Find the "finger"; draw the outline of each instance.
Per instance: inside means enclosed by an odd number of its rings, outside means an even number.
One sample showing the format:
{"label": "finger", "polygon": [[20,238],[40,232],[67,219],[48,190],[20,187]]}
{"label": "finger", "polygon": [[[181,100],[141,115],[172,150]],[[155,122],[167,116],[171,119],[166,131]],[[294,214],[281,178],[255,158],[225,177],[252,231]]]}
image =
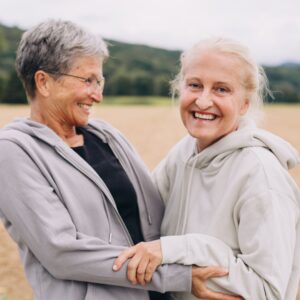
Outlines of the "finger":
{"label": "finger", "polygon": [[141,259],[141,260],[138,266],[137,271],[137,282],[142,285],[145,285],[146,281],[145,280],[145,274],[147,267],[149,263],[149,257]]}
{"label": "finger", "polygon": [[113,266],[113,270],[116,271],[118,271],[127,260],[135,255],[136,251],[135,247],[130,247],[122,252],[117,258],[114,262]]}
{"label": "finger", "polygon": [[127,271],[127,277],[129,281],[133,284],[136,284],[137,282],[137,269],[142,258],[142,256],[137,254],[133,256],[128,264]]}
{"label": "finger", "polygon": [[152,262],[151,260],[147,267],[145,274],[145,280],[146,282],[150,282],[152,278],[153,274],[157,268],[159,265],[160,267],[160,261],[158,260],[153,260]]}

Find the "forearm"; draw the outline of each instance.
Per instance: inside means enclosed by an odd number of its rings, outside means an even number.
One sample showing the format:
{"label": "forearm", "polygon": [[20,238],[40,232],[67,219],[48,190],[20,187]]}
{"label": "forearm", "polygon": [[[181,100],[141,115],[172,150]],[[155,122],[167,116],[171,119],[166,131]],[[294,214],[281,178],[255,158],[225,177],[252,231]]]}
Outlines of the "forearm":
{"label": "forearm", "polygon": [[[106,244],[107,245],[96,245],[95,240],[93,249],[82,251],[78,248],[73,250],[54,251],[49,255],[49,251],[47,257],[50,262],[46,264],[48,270],[54,277],[65,280],[72,280],[90,282],[142,289],[164,292],[169,291],[190,291],[191,287],[191,267],[179,265],[167,265],[159,267],[153,275],[151,282],[143,286],[139,285],[134,285],[129,282],[127,278],[127,263],[117,273],[112,270],[113,263],[115,259],[125,247]],[[72,247],[72,242],[69,242],[69,247]]]}
{"label": "forearm", "polygon": [[[161,237],[163,257],[163,263],[181,263],[187,265],[195,264],[201,266],[221,266],[229,271],[229,275],[225,277],[210,279],[208,282],[208,287],[215,291],[228,292],[239,295],[247,299],[284,299],[285,287],[287,274],[289,273],[288,265],[283,267],[278,266],[273,268],[273,273],[266,267],[264,271],[259,273],[246,263],[246,256],[240,255],[234,255],[232,249],[219,240],[209,236],[198,234],[187,234],[189,235]],[[264,269],[262,265],[260,270]]]}

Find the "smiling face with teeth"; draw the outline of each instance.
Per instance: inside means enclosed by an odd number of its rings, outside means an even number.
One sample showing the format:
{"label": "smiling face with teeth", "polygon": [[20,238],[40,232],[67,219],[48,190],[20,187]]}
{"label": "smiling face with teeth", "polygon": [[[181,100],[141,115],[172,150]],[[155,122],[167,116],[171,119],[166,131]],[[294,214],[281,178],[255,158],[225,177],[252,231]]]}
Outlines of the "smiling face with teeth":
{"label": "smiling face with teeth", "polygon": [[243,79],[242,64],[234,57],[220,53],[215,50],[203,50],[192,57],[188,58],[183,66],[183,72],[184,76],[180,88],[180,111],[182,120],[190,135],[197,139],[199,152],[224,136],[237,129],[239,123],[240,117],[246,113],[249,103],[247,99],[247,91],[243,85]]}
{"label": "smiling face with teeth", "polygon": [[[102,90],[95,88],[89,88],[83,79],[77,78],[70,76],[60,76],[57,80],[50,75],[44,72],[44,81],[42,85],[42,90],[43,100],[37,100],[35,104],[33,100],[32,106],[38,105],[39,108],[34,107],[34,115],[32,118],[37,120],[42,123],[46,124],[56,132],[60,137],[69,137],[76,134],[75,128],[78,126],[83,126],[87,124],[90,114],[92,106],[94,102],[99,103],[102,99]],[[102,77],[102,61],[97,57],[80,57],[76,59],[72,67],[68,72],[68,74],[85,78],[94,78],[98,79]]]}

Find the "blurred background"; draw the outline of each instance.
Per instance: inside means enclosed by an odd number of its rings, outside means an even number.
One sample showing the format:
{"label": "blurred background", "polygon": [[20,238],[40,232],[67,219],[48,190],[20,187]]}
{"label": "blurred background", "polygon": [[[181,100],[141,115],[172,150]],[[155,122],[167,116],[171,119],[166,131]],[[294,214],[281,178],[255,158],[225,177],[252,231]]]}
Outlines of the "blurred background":
{"label": "blurred background", "polygon": [[[121,97],[123,98],[107,97],[109,103],[134,103],[139,102],[150,105],[153,98],[140,98],[145,96],[169,97],[169,81],[174,77],[178,70],[180,52],[203,38],[213,36],[224,36],[236,39],[248,46],[256,59],[265,67],[275,99],[268,99],[272,103],[300,103],[300,20],[299,16],[300,0],[256,0],[246,1],[226,0],[222,1],[214,0],[207,1],[199,0],[154,0],[150,1],[136,0],[87,0],[83,1],[71,0],[30,0],[24,1],[10,0],[2,3],[0,13],[0,103],[26,103],[26,99],[20,82],[14,69],[14,62],[17,45],[24,30],[48,18],[59,18],[74,21],[102,36],[110,45],[110,58],[103,69],[106,79],[105,96],[139,96],[134,98]],[[156,98],[156,101],[168,101],[162,98]]]}

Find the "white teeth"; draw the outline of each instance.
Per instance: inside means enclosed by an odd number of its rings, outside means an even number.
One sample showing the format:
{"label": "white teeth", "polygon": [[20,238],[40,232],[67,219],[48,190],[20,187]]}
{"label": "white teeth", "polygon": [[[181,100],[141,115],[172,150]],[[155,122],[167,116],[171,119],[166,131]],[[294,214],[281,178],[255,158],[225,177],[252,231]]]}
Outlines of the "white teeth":
{"label": "white teeth", "polygon": [[81,108],[83,108],[89,110],[91,109],[91,105],[83,104],[84,103],[80,103],[77,105]]}
{"label": "white teeth", "polygon": [[203,114],[195,112],[194,115],[195,118],[206,120],[213,120],[217,117],[215,115],[209,114]]}

